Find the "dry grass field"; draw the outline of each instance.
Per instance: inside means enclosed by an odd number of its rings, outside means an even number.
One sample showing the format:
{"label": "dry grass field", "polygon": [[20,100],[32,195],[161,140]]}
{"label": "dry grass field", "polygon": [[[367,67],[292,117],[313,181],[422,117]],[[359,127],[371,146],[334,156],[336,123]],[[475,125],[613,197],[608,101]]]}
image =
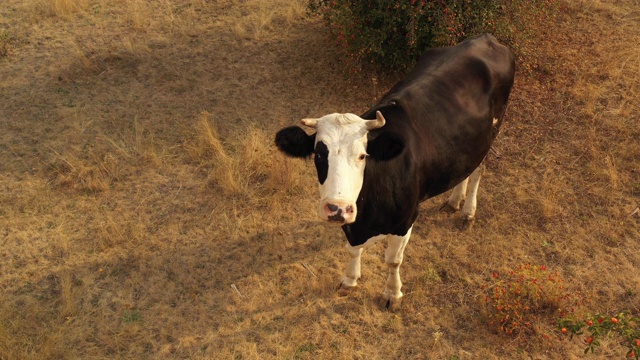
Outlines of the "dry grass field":
{"label": "dry grass field", "polygon": [[[0,359],[581,359],[583,340],[557,336],[553,313],[541,318],[534,331],[509,336],[487,326],[484,287],[495,273],[502,274],[522,264],[544,265],[566,279],[567,292],[584,294],[591,300],[577,312],[640,312],[640,7],[638,0],[563,0],[555,19],[545,19],[543,39],[535,44],[541,64],[532,74],[518,73],[505,124],[481,184],[476,226],[468,232],[457,231],[456,218],[437,211],[444,197],[424,202],[402,265],[405,299],[399,312],[386,312],[376,301],[386,278],[382,243],[364,252],[363,277],[356,292],[342,297],[335,292],[347,259],[342,230],[316,221],[316,181],[312,162],[289,160],[275,151],[273,134],[305,116],[364,111],[398,79],[393,76],[350,75],[327,42],[323,22],[305,16],[305,0],[113,0],[1,0],[0,5]],[[605,340],[592,358],[624,358],[625,350],[615,340]]]}

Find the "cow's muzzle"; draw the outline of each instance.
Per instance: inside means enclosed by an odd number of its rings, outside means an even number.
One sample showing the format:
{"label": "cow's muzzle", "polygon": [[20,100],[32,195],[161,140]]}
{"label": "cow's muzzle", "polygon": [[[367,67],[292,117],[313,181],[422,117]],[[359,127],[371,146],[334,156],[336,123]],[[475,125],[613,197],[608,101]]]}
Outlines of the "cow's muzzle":
{"label": "cow's muzzle", "polygon": [[355,204],[353,204],[337,201],[325,201],[322,207],[323,210],[321,214],[322,218],[330,222],[345,224],[351,223],[355,221],[355,217],[356,213],[355,208]]}

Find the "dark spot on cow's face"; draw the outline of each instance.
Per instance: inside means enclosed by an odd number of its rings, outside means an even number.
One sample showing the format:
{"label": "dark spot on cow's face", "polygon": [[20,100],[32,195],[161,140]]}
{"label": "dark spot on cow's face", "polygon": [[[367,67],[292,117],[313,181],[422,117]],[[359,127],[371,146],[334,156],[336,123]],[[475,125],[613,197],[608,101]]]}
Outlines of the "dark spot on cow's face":
{"label": "dark spot on cow's face", "polygon": [[314,162],[317,170],[318,180],[321,185],[326,181],[328,173],[328,168],[329,166],[328,161],[329,151],[326,145],[320,140],[316,145],[314,152]]}
{"label": "dark spot on cow's face", "polygon": [[343,223],[345,220],[341,212],[338,213],[333,215],[331,215],[327,217],[328,221],[331,221]]}
{"label": "dark spot on cow's face", "polygon": [[338,211],[339,207],[337,205],[331,204],[327,204],[327,208],[331,211],[334,212]]}

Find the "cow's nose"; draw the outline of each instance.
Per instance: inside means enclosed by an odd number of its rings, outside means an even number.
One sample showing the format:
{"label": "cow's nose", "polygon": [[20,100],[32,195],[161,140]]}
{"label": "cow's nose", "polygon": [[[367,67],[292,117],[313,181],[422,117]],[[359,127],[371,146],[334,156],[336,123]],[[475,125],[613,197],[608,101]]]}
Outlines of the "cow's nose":
{"label": "cow's nose", "polygon": [[329,221],[344,222],[348,219],[353,216],[353,205],[327,203],[324,208],[326,216]]}
{"label": "cow's nose", "polygon": [[326,206],[329,211],[331,212],[335,212],[339,210],[339,206],[332,204],[327,204]]}

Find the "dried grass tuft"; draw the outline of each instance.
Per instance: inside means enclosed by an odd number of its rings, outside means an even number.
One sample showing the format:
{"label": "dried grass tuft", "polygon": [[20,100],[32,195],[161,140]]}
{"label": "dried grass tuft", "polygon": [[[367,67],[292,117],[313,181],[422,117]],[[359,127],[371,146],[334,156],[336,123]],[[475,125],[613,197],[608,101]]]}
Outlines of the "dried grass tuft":
{"label": "dried grass tuft", "polygon": [[68,20],[70,20],[72,15],[82,12],[86,9],[88,4],[86,0],[30,0],[25,4],[33,7],[34,15],[44,17],[56,17]]}
{"label": "dried grass tuft", "polygon": [[286,158],[275,149],[272,137],[252,124],[235,128],[223,143],[210,113],[202,112],[196,124],[196,139],[186,146],[187,151],[191,159],[199,163],[208,170],[208,181],[211,186],[222,189],[225,195],[233,197],[240,196],[245,200],[255,204],[265,203],[276,206],[287,196],[305,191],[308,180],[304,178],[310,174],[303,161],[293,161]]}
{"label": "dried grass tuft", "polygon": [[242,16],[233,26],[233,31],[238,38],[248,40],[261,40],[282,32],[289,28],[305,14],[306,10],[306,2],[299,0],[290,1],[282,0],[268,2],[257,0],[252,0],[245,3],[241,12]]}
{"label": "dried grass tuft", "polygon": [[86,41],[76,37],[75,46],[75,57],[69,64],[68,69],[61,72],[61,77],[68,80],[78,80],[89,77],[94,78],[103,74],[108,71],[113,71],[134,72],[143,60],[143,56],[150,51],[146,41],[142,38],[136,38],[129,36],[124,36],[118,39],[94,37]]}
{"label": "dried grass tuft", "polygon": [[[73,157],[58,155],[58,161],[53,162],[49,167],[48,171],[53,181],[53,185],[57,187],[89,192],[101,192],[109,189],[109,181],[105,173],[95,164],[89,164],[79,159]],[[113,166],[106,162],[102,166]]]}
{"label": "dried grass tuft", "polygon": [[241,185],[238,176],[238,161],[229,156],[220,139],[216,127],[211,122],[211,113],[202,112],[196,125],[197,137],[197,143],[189,148],[190,154],[201,161],[207,161],[213,167],[209,174],[209,182],[219,187],[226,193],[230,195],[237,195],[242,193]]}

